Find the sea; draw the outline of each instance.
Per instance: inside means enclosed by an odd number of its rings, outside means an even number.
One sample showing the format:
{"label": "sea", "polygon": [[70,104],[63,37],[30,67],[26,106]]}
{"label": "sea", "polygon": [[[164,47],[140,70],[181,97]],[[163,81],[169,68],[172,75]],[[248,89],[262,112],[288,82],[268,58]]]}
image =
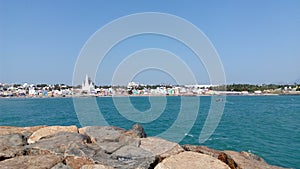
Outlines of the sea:
{"label": "sea", "polygon": [[[182,138],[178,144],[191,144],[208,146],[215,149],[222,150],[247,151],[255,154],[265,159],[270,164],[290,168],[300,169],[300,96],[280,96],[228,96],[226,97],[224,110],[217,126],[213,133],[205,142],[199,143],[199,137],[204,126],[206,118],[210,109],[212,97],[208,96],[199,96],[199,107],[195,106],[197,111],[195,118],[187,120],[173,128],[173,135],[180,134]],[[137,96],[139,97],[123,97],[117,98],[120,102],[127,100],[134,109],[127,108],[134,111],[130,116],[124,115],[116,105],[113,97],[92,97],[80,98],[82,102],[87,102],[92,99],[91,105],[83,106],[82,109],[87,110],[87,114],[82,114],[78,115],[78,109],[74,108],[74,102],[73,98],[0,98],[0,126],[22,126],[51,125],[74,125],[81,127],[89,123],[81,123],[85,117],[88,119],[101,114],[101,116],[107,124],[127,129],[130,129],[132,125],[138,122],[142,124],[148,136],[159,136],[170,128],[175,123],[177,119],[182,117],[180,114],[182,109],[185,109],[184,113],[188,116],[195,108],[194,104],[198,104],[194,102],[190,102],[188,106],[182,106],[182,101],[186,98],[178,96],[167,96],[162,98],[160,102],[160,98],[155,100],[160,104],[165,104],[164,109],[159,109],[154,118],[140,120],[132,117],[141,117],[139,113],[153,113],[153,106],[156,106],[151,97]],[[183,135],[175,129],[181,130],[187,123],[192,126]],[[96,104],[96,109],[88,107],[95,107]]]}

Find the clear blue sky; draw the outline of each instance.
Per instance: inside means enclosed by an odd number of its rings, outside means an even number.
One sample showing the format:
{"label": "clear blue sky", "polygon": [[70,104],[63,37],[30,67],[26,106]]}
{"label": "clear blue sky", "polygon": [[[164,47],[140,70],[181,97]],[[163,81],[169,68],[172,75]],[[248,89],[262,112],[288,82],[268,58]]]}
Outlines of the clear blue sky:
{"label": "clear blue sky", "polygon": [[[254,84],[288,82],[292,82],[300,77],[300,0],[294,0],[252,0],[240,1],[236,0],[212,1],[201,1],[153,0],[149,1],[131,0],[124,1],[106,0],[95,1],[47,0],[43,1],[35,0],[28,1],[10,0],[0,0],[0,82],[17,83],[62,83],[71,84],[74,67],[78,55],[82,47],[91,35],[100,28],[111,21],[125,15],[141,12],[160,12],[173,14],[183,18],[194,24],[205,33],[214,45],[218,52],[224,67],[228,83],[250,83]],[[97,84],[108,84],[114,67],[120,60],[119,55],[129,54],[135,50],[147,47],[158,47],[170,50],[177,48],[173,53],[186,51],[167,39],[155,36],[147,36],[130,39],[127,43],[130,49],[123,48],[121,44],[106,57],[104,66],[100,66],[96,81]],[[145,83],[172,83],[172,79],[157,71],[149,71],[137,76],[135,80]],[[196,74],[199,82],[208,82],[202,73],[206,71],[188,59],[189,51],[184,54],[180,55],[189,65]]]}

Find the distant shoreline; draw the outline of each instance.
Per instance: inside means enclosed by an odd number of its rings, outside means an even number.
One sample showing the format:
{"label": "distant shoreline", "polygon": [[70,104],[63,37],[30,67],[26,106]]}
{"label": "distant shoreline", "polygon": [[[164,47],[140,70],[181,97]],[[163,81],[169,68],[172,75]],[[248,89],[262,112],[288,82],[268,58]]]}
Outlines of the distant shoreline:
{"label": "distant shoreline", "polygon": [[257,96],[261,97],[266,96],[300,96],[300,92],[299,94],[294,94],[295,93],[291,94],[257,94],[239,95],[116,95],[98,96],[89,95],[75,96],[58,96],[50,97],[44,96],[38,97],[40,96],[34,97],[24,96],[4,97],[0,97],[0,99],[40,99],[59,98],[96,98],[115,97],[203,97],[222,96]]}

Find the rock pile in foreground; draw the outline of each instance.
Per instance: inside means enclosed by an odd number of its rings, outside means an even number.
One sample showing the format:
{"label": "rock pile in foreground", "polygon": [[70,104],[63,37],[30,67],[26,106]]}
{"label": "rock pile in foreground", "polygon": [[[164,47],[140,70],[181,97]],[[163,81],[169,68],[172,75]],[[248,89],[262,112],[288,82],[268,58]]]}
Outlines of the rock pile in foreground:
{"label": "rock pile in foreground", "polygon": [[180,169],[184,168],[189,169],[281,169],[278,167],[269,165],[261,158],[253,154],[245,152],[223,151],[214,150],[207,147],[201,146],[187,145],[181,146],[176,143],[153,137],[147,137],[141,125],[135,124],[132,129],[127,131],[121,128],[109,126],[92,126],[80,128],[79,129],[75,126],[52,126],[18,127],[0,126],[0,169],[19,169],[23,168],[38,169],[111,169],[115,168],[120,169]]}

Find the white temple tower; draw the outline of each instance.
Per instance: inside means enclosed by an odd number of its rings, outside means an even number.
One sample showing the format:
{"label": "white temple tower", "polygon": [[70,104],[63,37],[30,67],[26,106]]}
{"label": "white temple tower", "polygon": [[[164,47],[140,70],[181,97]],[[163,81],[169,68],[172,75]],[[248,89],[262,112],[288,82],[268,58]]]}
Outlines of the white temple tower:
{"label": "white temple tower", "polygon": [[96,92],[95,91],[95,89],[94,84],[88,76],[89,75],[86,75],[85,80],[82,84],[82,92],[84,92],[88,93],[88,94]]}

